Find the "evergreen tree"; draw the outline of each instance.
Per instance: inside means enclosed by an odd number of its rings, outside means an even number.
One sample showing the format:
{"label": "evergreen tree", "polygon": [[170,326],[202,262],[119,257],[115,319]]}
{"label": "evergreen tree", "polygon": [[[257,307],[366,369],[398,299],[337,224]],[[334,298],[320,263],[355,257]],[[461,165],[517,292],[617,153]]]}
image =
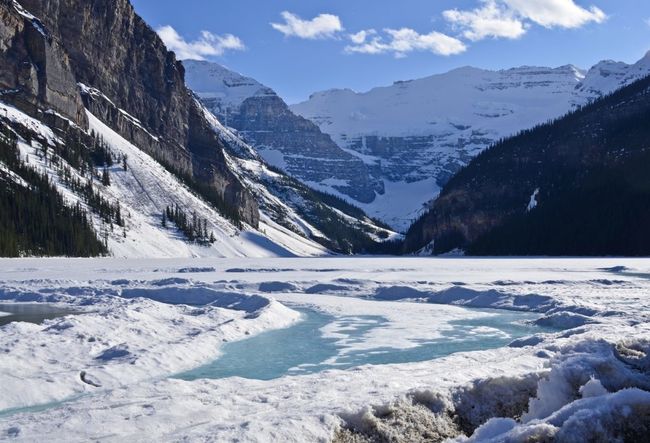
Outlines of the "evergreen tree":
{"label": "evergreen tree", "polygon": [[172,207],[168,205],[162,215],[162,223],[163,227],[167,227],[167,221],[171,221],[184,235],[190,242],[195,242],[202,245],[208,245],[214,243],[216,239],[213,232],[207,230],[207,219],[199,219],[197,212],[192,212],[191,218],[176,204]]}
{"label": "evergreen tree", "polygon": [[103,186],[110,186],[110,176],[107,167],[104,167],[103,170],[102,175],[102,179],[101,181]]}
{"label": "evergreen tree", "polygon": [[86,213],[78,202],[75,206],[68,206],[64,199],[50,182],[48,177],[37,172],[22,162],[17,145],[17,135],[5,126],[0,126],[0,161],[21,178],[28,186],[23,185],[8,175],[0,172],[0,256],[40,255],[45,256],[95,256],[105,254],[108,250],[98,239],[89,221]]}

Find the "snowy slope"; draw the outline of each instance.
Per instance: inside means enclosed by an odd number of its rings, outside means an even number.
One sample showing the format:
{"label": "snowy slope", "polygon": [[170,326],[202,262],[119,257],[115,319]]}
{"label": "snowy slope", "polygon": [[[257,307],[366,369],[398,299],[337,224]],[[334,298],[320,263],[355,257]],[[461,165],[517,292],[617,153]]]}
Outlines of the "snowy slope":
{"label": "snowy slope", "polygon": [[[376,88],[364,93],[347,90],[332,90],[313,94],[308,101],[291,106],[292,111],[313,121],[342,147],[380,170],[380,177],[386,185],[385,199],[399,199],[403,204],[394,208],[382,204],[379,195],[375,202],[359,205],[371,215],[376,216],[399,228],[405,228],[453,173],[496,140],[562,115],[574,108],[650,73],[650,54],[634,65],[605,61],[586,71],[570,65],[557,68],[523,67],[499,71],[492,71],[468,67],[460,68],[447,73],[411,81],[397,82],[391,86]],[[437,183],[425,185],[428,192],[422,192],[424,181],[432,178]],[[400,195],[391,190],[398,188]]]}
{"label": "snowy slope", "polygon": [[[192,192],[173,175],[151,157],[127,141],[88,112],[89,130],[100,136],[117,156],[127,155],[127,172],[117,163],[109,168],[111,186],[102,186],[97,180],[93,185],[110,203],[119,202],[126,224],[125,228],[108,226],[86,206],[82,199],[63,183],[54,164],[41,156],[43,146],[34,140],[29,143],[21,139],[18,144],[22,157],[35,169],[48,175],[71,206],[79,201],[91,216],[96,231],[102,238],[106,234],[110,253],[117,257],[252,257],[323,255],[329,253],[324,247],[294,232],[287,230],[265,215],[257,231],[248,225],[240,230]],[[206,219],[208,228],[216,237],[215,243],[208,247],[188,242],[175,227],[161,227],[161,216],[166,207],[176,204],[197,213],[199,219]],[[37,120],[6,104],[0,104],[0,111],[11,121],[39,135],[52,146],[63,142],[52,129]],[[72,168],[73,175],[85,183],[87,179]],[[55,154],[49,148],[48,158]],[[62,159],[58,159],[61,165],[68,164]]]}
{"label": "snowy slope", "polygon": [[[247,227],[242,233],[203,201],[191,192],[172,174],[167,171],[149,156],[125,140],[89,113],[90,129],[102,136],[107,143],[117,152],[128,156],[129,167],[127,172],[122,171],[119,164],[112,168],[112,185],[106,190],[128,208],[128,212],[132,217],[132,226],[126,231],[132,231],[133,238],[124,240],[114,239],[110,247],[114,254],[132,257],[165,257],[220,256],[224,257],[241,256],[266,256],[309,255],[326,253],[325,249],[315,243],[278,228],[272,221],[261,221],[259,232]],[[208,220],[208,227],[216,233],[217,241],[209,248],[190,244],[183,240],[175,229],[161,229],[160,218],[165,207],[178,204],[184,207],[191,207],[200,217]],[[269,232],[270,239],[260,232]]]}

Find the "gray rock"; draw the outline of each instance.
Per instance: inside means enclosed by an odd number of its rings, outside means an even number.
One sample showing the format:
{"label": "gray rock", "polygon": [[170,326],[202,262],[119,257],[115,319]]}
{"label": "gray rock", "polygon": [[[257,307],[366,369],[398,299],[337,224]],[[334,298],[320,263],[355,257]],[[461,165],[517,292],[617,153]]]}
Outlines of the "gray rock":
{"label": "gray rock", "polygon": [[[138,147],[181,173],[193,176],[197,181],[210,185],[226,203],[237,208],[241,217],[253,226],[258,225],[259,213],[256,201],[226,164],[222,143],[214,132],[195,97],[185,86],[184,69],[153,30],[136,14],[129,0],[20,0],[26,12],[22,14],[11,0],[0,0],[0,60],[2,64],[0,85],[4,90],[3,99],[12,95],[23,110],[36,115],[38,108],[54,109],[83,127],[87,125],[84,107]],[[82,95],[77,83],[85,85]]]}
{"label": "gray rock", "polygon": [[[270,163],[278,166],[294,177],[304,182],[323,184],[362,203],[370,203],[375,199],[376,193],[383,193],[383,183],[372,178],[372,169],[359,158],[340,148],[312,122],[293,113],[285,102],[271,89],[250,78],[243,76],[214,63],[188,60],[183,62],[187,71],[186,81],[189,87],[195,91],[205,106],[224,124],[235,129]],[[277,157],[269,151],[279,152],[281,157],[280,166]]]}

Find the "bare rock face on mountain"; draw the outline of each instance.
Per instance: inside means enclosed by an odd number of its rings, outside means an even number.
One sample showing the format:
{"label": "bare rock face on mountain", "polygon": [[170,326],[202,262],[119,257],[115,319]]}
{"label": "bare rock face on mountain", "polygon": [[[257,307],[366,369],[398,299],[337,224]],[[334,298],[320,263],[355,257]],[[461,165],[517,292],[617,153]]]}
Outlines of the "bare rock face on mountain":
{"label": "bare rock face on mountain", "polygon": [[186,80],[189,87],[197,93],[206,107],[225,124],[237,130],[260,154],[267,162],[284,170],[294,177],[327,191],[334,190],[360,203],[371,203],[378,193],[382,194],[384,190],[381,182],[372,178],[371,169],[362,160],[340,148],[312,122],[293,113],[282,99],[271,89],[250,78],[243,76],[214,63],[188,60],[183,62],[187,71]]}
{"label": "bare rock face on mountain", "polygon": [[24,0],[18,1],[1,0],[2,25],[0,59],[15,67],[13,73],[3,69],[2,87],[6,89],[19,89],[22,101],[41,107],[51,108],[85,127],[84,107],[134,144],[179,172],[211,185],[228,205],[237,208],[242,218],[254,226],[258,224],[259,214],[255,200],[228,167],[221,143],[192,94],[185,86],[183,67],[167,49],[157,35],[136,13],[128,0]]}
{"label": "bare rock face on mountain", "polygon": [[36,113],[38,108],[44,105],[49,109],[67,116],[79,125],[85,126],[86,118],[82,101],[77,89],[76,82],[67,54],[59,42],[50,35],[38,19],[13,2],[6,0],[0,3],[0,64],[4,67],[0,72],[0,87],[3,100],[10,102]]}

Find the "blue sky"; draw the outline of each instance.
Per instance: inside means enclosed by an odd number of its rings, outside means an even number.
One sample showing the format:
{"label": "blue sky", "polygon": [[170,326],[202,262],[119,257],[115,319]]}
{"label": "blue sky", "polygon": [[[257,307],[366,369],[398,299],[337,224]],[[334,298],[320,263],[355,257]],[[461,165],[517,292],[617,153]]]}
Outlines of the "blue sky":
{"label": "blue sky", "polygon": [[310,0],[145,0],[132,0],[137,12],[181,55],[215,61],[260,81],[273,88],[291,104],[303,100],[313,92],[333,88],[349,88],[362,91],[396,81],[423,77],[467,65],[494,69],[525,65],[558,66],[571,63],[586,68],[603,59],[614,59],[630,63],[640,59],[650,48],[650,0]]}

